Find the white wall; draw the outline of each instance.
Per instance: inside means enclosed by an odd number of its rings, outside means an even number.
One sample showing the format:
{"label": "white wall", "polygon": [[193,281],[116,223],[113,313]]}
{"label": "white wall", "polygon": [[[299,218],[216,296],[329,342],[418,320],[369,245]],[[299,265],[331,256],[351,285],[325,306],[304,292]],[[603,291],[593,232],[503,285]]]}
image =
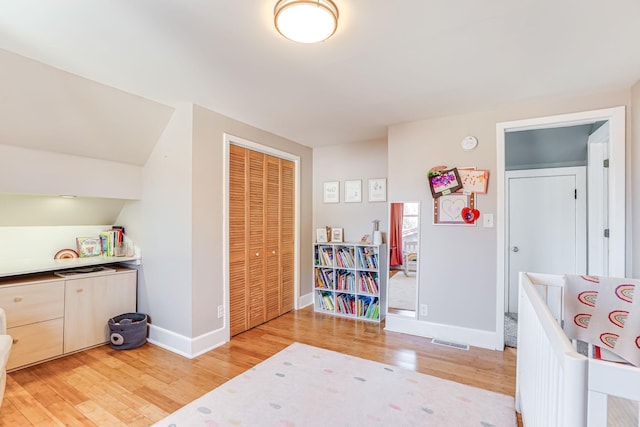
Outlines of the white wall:
{"label": "white wall", "polygon": [[[432,226],[433,200],[427,187],[426,174],[430,168],[437,165],[462,166],[473,166],[490,171],[488,195],[476,195],[476,206],[482,214],[491,213],[496,214],[497,202],[495,175],[496,167],[496,123],[506,121],[618,106],[629,106],[629,91],[624,90],[584,97],[537,100],[490,111],[419,121],[389,127],[389,187],[391,200],[421,200],[421,252],[426,255],[420,258],[419,302],[429,306],[429,316],[421,317],[420,321],[479,331],[496,331],[496,228],[444,226]],[[466,135],[475,135],[480,142],[474,151],[461,150],[460,142]],[[503,218],[495,216],[495,227],[502,225]]]}
{"label": "white wall", "polygon": [[128,234],[142,250],[142,264],[138,277],[138,311],[148,314],[151,321],[153,338],[158,331],[170,331],[180,337],[192,337],[191,245],[192,237],[191,211],[192,207],[192,176],[191,172],[192,150],[192,104],[183,104],[177,108],[143,168],[142,174],[144,193],[141,201],[127,202],[116,222],[125,226]]}
{"label": "white wall", "polygon": [[117,198],[122,199],[139,199],[142,192],[141,180],[142,168],[135,165],[105,160],[6,145],[0,145],[0,193],[19,193],[53,195],[72,195],[90,197]]}
{"label": "white wall", "polygon": [[[388,196],[386,202],[368,202],[368,179],[387,178],[387,140],[379,140],[313,148],[313,189],[314,211],[312,237],[315,242],[315,229],[326,226],[344,228],[344,241],[357,242],[365,234],[371,234],[373,227],[373,220],[380,220],[379,227],[385,236],[384,242],[386,243],[386,234],[388,227]],[[344,184],[345,180],[362,180],[362,203],[344,203]],[[340,203],[323,203],[323,184],[327,181],[340,181]]]}
{"label": "white wall", "polygon": [[631,233],[631,242],[627,245],[631,262],[631,268],[628,268],[628,273],[636,278],[640,278],[640,221],[637,220],[640,213],[640,80],[631,89],[631,111],[628,112],[630,122],[628,125],[631,135],[628,141],[628,155],[627,170],[629,171],[630,177],[627,182],[627,192],[630,202],[628,205],[628,217],[629,230]]}
{"label": "white wall", "polygon": [[20,226],[0,227],[0,266],[18,265],[33,260],[51,260],[60,249],[76,249],[76,237],[97,237],[101,231],[110,229],[112,225],[74,225],[72,226]]}
{"label": "white wall", "polygon": [[125,203],[123,199],[97,198],[65,198],[57,196],[51,196],[24,194],[6,194],[0,193],[0,227],[23,226],[65,226],[103,224],[115,224],[116,219]]}
{"label": "white wall", "polygon": [[[400,200],[418,200],[421,205],[421,221],[419,273],[419,303],[428,305],[429,315],[421,319],[444,324],[487,330],[495,329],[495,270],[496,236],[495,229],[461,226],[433,225],[433,201],[426,176],[430,168],[441,165],[490,169],[488,193],[484,195],[476,194],[475,207],[482,213],[496,213],[496,183],[491,174],[495,171],[495,122],[483,113],[464,117],[457,116],[411,123],[389,127],[389,180],[390,198]],[[463,151],[459,143],[467,135],[477,136],[479,143],[474,151]]]}

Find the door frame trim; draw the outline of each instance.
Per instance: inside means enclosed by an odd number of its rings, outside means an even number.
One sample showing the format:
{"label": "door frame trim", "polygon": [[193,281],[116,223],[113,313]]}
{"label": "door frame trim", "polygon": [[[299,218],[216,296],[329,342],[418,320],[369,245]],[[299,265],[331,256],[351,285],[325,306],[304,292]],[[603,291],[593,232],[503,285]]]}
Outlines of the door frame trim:
{"label": "door frame trim", "polygon": [[223,273],[223,304],[225,308],[224,323],[224,332],[227,343],[230,339],[230,324],[229,317],[230,303],[229,299],[230,289],[228,264],[229,260],[229,173],[230,145],[235,145],[290,161],[294,163],[294,235],[294,310],[299,309],[300,281],[300,163],[300,156],[223,132],[223,234],[222,265],[224,266]]}
{"label": "door frame trim", "polygon": [[507,222],[499,218],[506,218],[505,211],[505,133],[515,131],[548,128],[591,123],[602,120],[608,120],[610,127],[609,131],[610,135],[609,156],[610,165],[609,194],[610,253],[609,262],[609,276],[626,277],[625,271],[626,261],[625,241],[626,231],[626,201],[625,197],[626,191],[625,180],[626,174],[625,139],[626,133],[625,114],[625,106],[611,108],[497,123],[496,128],[496,144],[497,160],[496,164],[497,180],[497,224],[496,293],[496,339],[495,348],[499,349],[504,347],[504,312],[506,245],[505,232]]}

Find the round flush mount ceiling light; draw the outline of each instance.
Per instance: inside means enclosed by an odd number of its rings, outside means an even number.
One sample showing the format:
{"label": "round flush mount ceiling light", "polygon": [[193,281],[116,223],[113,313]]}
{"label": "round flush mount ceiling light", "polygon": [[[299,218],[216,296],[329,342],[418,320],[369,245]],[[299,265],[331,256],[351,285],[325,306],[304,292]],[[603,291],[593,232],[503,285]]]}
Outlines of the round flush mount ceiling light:
{"label": "round flush mount ceiling light", "polygon": [[274,11],[274,21],[276,29],[286,38],[296,42],[305,43],[314,43],[323,41],[332,36],[335,32],[337,28],[338,14],[338,10],[335,4],[330,0],[279,0],[276,4]]}

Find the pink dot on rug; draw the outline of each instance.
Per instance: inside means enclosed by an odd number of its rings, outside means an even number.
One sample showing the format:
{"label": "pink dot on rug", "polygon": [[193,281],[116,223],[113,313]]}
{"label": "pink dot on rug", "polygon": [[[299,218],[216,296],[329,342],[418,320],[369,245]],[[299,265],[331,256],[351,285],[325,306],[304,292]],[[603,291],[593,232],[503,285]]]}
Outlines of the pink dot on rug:
{"label": "pink dot on rug", "polygon": [[389,404],[389,407],[392,407],[390,408],[400,411],[403,409],[399,406],[394,404]]}

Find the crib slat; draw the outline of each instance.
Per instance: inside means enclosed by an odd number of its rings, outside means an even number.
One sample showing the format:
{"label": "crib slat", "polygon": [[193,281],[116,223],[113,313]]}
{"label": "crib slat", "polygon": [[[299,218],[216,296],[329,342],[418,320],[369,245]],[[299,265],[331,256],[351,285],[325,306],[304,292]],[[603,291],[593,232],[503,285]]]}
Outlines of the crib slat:
{"label": "crib slat", "polygon": [[563,276],[531,273],[520,273],[520,288],[516,385],[517,410],[522,414],[524,424],[528,427],[583,427],[607,427],[608,420],[609,395],[640,403],[640,369],[629,365],[585,358],[578,353],[561,328],[563,316]]}
{"label": "crib slat", "polygon": [[[534,288],[533,282],[542,283],[542,280],[558,285],[564,282],[556,276],[546,275],[529,275],[521,272],[520,279],[518,362],[516,378],[517,385],[516,394],[519,410],[522,414],[524,424],[528,427],[582,427],[586,425],[586,383],[587,367],[586,358],[576,352],[559,325],[562,314],[560,303],[551,304],[548,300],[562,296],[561,292],[543,290],[542,292]],[[548,304],[554,307],[554,313],[550,312]]]}

